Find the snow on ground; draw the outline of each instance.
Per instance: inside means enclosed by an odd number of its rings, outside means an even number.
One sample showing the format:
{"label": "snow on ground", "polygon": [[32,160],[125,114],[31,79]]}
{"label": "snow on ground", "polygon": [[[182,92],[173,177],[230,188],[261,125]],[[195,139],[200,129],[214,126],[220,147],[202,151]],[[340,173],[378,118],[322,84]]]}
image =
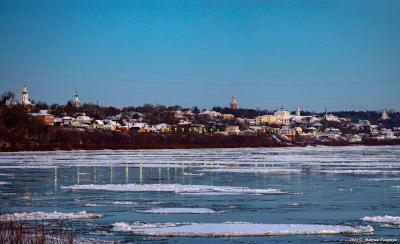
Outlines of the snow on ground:
{"label": "snow on ground", "polygon": [[361,220],[369,222],[387,223],[398,225],[400,225],[400,217],[398,216],[393,216],[385,215],[383,216],[366,216],[361,219]]}
{"label": "snow on ground", "polygon": [[18,221],[39,220],[61,219],[95,219],[100,217],[103,215],[97,214],[92,214],[88,213],[85,211],[81,211],[77,213],[64,213],[55,211],[53,212],[44,212],[38,211],[40,212],[26,212],[16,213],[10,214],[0,215],[0,220],[7,221]]}
{"label": "snow on ground", "polygon": [[137,210],[137,212],[143,213],[162,214],[212,214],[217,213],[217,212],[211,209],[205,208],[154,208],[156,209],[141,210]]}
{"label": "snow on ground", "polygon": [[278,168],[261,168],[263,167],[257,168],[224,168],[208,169],[200,170],[198,171],[205,172],[214,172],[233,173],[253,173],[280,174],[282,174],[301,173],[301,169]]}
{"label": "snow on ground", "polygon": [[102,185],[88,184],[89,185],[84,185],[62,186],[63,189],[82,190],[91,190],[114,191],[139,192],[173,192],[177,194],[196,194],[200,195],[204,194],[206,195],[210,193],[212,194],[216,193],[221,194],[276,194],[283,194],[288,193],[278,189],[269,188],[265,189],[260,189],[244,187],[217,186],[207,185],[192,185],[170,184],[106,184]]}
{"label": "snow on ground", "polygon": [[321,234],[360,234],[373,233],[374,229],[370,226],[361,226],[353,227],[349,226],[333,225],[294,224],[260,224],[244,222],[205,223],[160,223],[148,224],[119,222],[113,224],[113,231],[128,232],[139,235],[156,236],[170,236],[209,237],[229,237],[252,236],[286,235],[298,235]]}

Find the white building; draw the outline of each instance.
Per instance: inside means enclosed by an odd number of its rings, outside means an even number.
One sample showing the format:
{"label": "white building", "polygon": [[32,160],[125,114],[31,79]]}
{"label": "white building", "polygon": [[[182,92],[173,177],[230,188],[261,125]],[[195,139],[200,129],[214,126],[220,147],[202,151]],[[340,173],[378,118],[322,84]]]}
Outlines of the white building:
{"label": "white building", "polygon": [[381,119],[383,120],[387,120],[390,119],[390,118],[386,110],[386,108],[382,113]]}
{"label": "white building", "polygon": [[289,125],[292,117],[290,114],[290,112],[281,108],[281,109],[275,112],[274,115],[265,115],[256,117],[256,125],[268,124],[283,125]]}
{"label": "white building", "polygon": [[202,112],[199,114],[209,116],[211,118],[217,118],[222,116],[223,115],[219,112],[207,110]]}
{"label": "white building", "polygon": [[82,115],[78,116],[77,116],[76,120],[81,124],[91,124],[92,118],[91,118],[84,113]]}
{"label": "white building", "polygon": [[340,119],[336,116],[332,114],[326,114],[324,117],[325,120],[327,121],[336,122],[340,122]]}
{"label": "white building", "polygon": [[356,134],[352,135],[351,134],[348,138],[349,142],[352,143],[357,143],[362,141],[362,137],[360,135]]}
{"label": "white building", "polygon": [[77,92],[76,92],[74,100],[72,101],[72,105],[77,108],[79,108],[81,104],[79,97]]}
{"label": "white building", "polygon": [[29,99],[29,94],[26,86],[24,84],[24,86],[21,93],[21,104],[26,107],[27,106],[28,106],[32,105],[31,101]]}
{"label": "white building", "polygon": [[301,113],[300,106],[297,106],[296,109],[295,116],[301,116]]}

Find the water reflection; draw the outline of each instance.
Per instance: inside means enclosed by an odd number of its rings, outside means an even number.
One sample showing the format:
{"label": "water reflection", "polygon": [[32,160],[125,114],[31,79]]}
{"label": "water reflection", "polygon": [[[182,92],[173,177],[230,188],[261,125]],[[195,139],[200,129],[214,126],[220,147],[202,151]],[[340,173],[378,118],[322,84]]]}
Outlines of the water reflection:
{"label": "water reflection", "polygon": [[58,171],[57,173],[58,169],[56,166],[54,169],[54,191],[57,191],[57,187],[58,175]]}
{"label": "water reflection", "polygon": [[93,167],[93,182],[96,183],[97,181],[97,176],[96,167]]}
{"label": "water reflection", "polygon": [[111,165],[110,170],[110,184],[114,183],[113,182],[113,168]]}
{"label": "water reflection", "polygon": [[129,169],[127,165],[125,167],[125,183],[127,184],[129,181]]}
{"label": "water reflection", "polygon": [[139,173],[140,177],[139,175],[140,179],[140,183],[143,183],[143,170],[142,163],[140,163]]}

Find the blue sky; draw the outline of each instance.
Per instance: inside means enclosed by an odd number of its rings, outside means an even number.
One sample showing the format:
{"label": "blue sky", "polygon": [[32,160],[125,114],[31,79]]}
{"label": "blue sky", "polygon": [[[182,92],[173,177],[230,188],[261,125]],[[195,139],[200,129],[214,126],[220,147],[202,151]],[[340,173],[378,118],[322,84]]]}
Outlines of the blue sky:
{"label": "blue sky", "polygon": [[240,107],[273,109],[283,106],[293,110],[298,103],[304,109],[317,111],[347,109],[361,110],[391,108],[399,110],[400,100],[400,1],[377,0],[307,1],[280,0],[274,1],[247,0],[243,1],[227,0],[169,1],[165,0],[121,1],[50,0],[42,1],[0,0],[0,92],[11,90],[18,93],[23,84],[27,84],[33,99],[62,104],[73,97],[77,89],[83,102],[98,102],[102,105],[138,105],[146,103],[189,106],[197,105],[203,108],[228,105],[231,97],[236,95]]}

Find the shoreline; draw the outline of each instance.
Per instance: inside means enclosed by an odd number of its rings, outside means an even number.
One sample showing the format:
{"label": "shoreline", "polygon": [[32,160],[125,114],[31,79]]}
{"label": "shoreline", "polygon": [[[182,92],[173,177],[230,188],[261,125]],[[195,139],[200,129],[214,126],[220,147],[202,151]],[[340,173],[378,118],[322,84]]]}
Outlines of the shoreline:
{"label": "shoreline", "polygon": [[281,149],[288,148],[319,148],[336,147],[334,148],[343,147],[366,147],[364,148],[373,147],[396,147],[396,146],[400,147],[400,143],[395,144],[375,144],[377,145],[369,144],[361,144],[339,145],[326,145],[322,144],[306,145],[296,145],[274,146],[249,146],[241,147],[243,146],[233,147],[222,147],[224,146],[218,147],[164,147],[142,148],[109,148],[87,149],[78,148],[68,149],[53,148],[43,149],[35,149],[29,150],[25,149],[21,150],[0,150],[0,154],[3,153],[29,152],[68,152],[91,151],[139,151],[162,150],[188,150],[209,149],[207,150],[214,149],[216,150],[221,149],[237,149],[272,148],[277,149],[277,148]]}

